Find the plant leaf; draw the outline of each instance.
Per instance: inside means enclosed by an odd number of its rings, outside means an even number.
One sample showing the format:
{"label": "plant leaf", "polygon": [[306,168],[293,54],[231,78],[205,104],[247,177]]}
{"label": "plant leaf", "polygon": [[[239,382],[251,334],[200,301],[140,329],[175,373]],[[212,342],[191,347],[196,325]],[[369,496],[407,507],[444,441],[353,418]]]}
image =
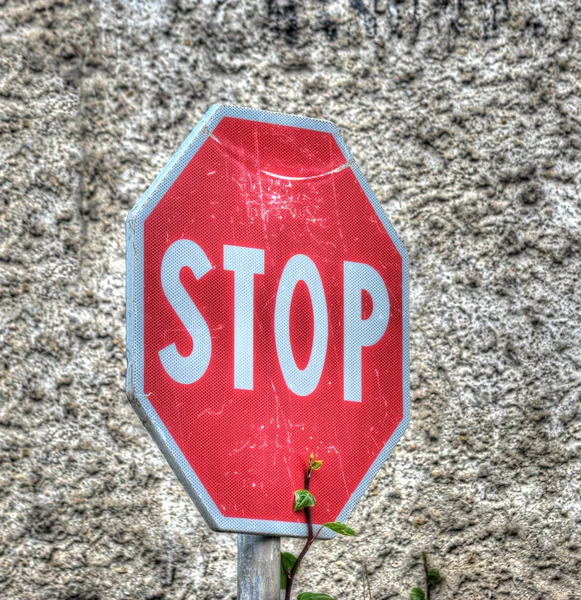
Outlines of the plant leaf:
{"label": "plant leaf", "polygon": [[295,491],[295,499],[294,510],[295,512],[303,509],[309,507],[315,506],[316,502],[315,498],[309,491],[304,489],[299,490]]}
{"label": "plant leaf", "polygon": [[435,585],[440,583],[442,579],[441,573],[440,573],[438,569],[432,568],[431,567],[428,571],[427,577],[429,584]]}
{"label": "plant leaf", "polygon": [[336,600],[327,594],[321,593],[304,592],[297,596],[297,600]]}
{"label": "plant leaf", "polygon": [[426,595],[422,589],[415,587],[417,588],[413,588],[410,594],[410,600],[426,600]]}
{"label": "plant leaf", "polygon": [[[281,589],[286,589],[287,583],[287,579],[285,569],[290,573],[296,562],[297,558],[292,554],[288,552],[282,552],[281,555],[281,564],[280,585]],[[301,569],[299,568],[297,572]]]}
{"label": "plant leaf", "polygon": [[341,535],[350,536],[356,536],[357,534],[355,531],[346,525],[340,522],[328,522],[323,524],[323,527],[327,527],[332,531]]}
{"label": "plant leaf", "polygon": [[314,453],[311,453],[310,457],[309,458],[309,467],[311,470],[315,470],[315,471],[320,469],[322,465],[323,460],[315,460]]}

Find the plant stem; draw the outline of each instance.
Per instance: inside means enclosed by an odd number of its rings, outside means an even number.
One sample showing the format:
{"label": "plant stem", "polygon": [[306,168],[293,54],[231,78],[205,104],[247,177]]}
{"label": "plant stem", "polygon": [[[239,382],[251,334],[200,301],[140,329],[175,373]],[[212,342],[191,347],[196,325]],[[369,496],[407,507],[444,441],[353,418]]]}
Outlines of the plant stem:
{"label": "plant stem", "polygon": [[366,580],[369,596],[369,600],[373,600],[372,598],[372,594],[370,584],[366,563],[365,562],[363,566],[364,568],[365,582]]}
{"label": "plant stem", "polygon": [[[302,560],[308,551],[316,536],[313,535],[313,531],[311,507],[304,507],[307,522],[308,534],[307,540],[293,567],[289,573],[287,573],[287,582],[285,594],[285,600],[291,600],[291,592],[295,576]],[[309,464],[305,478],[305,484],[304,488],[309,491],[312,469]]]}
{"label": "plant stem", "polygon": [[426,596],[427,600],[430,600],[431,593],[430,588],[430,584],[428,574],[428,570],[427,553],[423,551],[423,561],[424,569],[426,580]]}
{"label": "plant stem", "polygon": [[[305,507],[305,513],[307,522],[308,530],[308,539],[313,539],[313,531],[312,518],[311,507]],[[309,492],[312,469],[310,465],[305,476],[305,489]]]}

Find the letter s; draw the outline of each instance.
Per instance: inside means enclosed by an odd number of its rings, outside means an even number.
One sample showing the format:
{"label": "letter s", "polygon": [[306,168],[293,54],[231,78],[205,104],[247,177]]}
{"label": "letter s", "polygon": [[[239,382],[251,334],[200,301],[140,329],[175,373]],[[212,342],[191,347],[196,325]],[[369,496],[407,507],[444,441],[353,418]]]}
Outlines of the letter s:
{"label": "letter s", "polygon": [[182,384],[191,384],[199,380],[204,374],[210,362],[212,347],[211,335],[207,323],[190,297],[180,280],[180,273],[182,268],[189,266],[197,280],[203,277],[212,267],[205,253],[199,245],[189,239],[182,239],[173,243],[166,251],[161,265],[161,280],[163,289],[167,299],[191,337],[193,342],[193,349],[189,356],[183,357],[178,351],[175,343],[170,344],[158,353],[163,366],[168,375],[175,381]]}

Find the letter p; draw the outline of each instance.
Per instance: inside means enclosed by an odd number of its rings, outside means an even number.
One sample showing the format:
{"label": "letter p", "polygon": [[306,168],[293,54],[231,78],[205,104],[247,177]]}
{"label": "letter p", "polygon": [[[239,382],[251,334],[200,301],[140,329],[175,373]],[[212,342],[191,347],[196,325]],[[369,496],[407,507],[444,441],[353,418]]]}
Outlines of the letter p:
{"label": "letter p", "polygon": [[[387,328],[390,312],[390,304],[388,292],[382,277],[376,270],[367,264],[345,261],[344,266],[344,400],[362,402],[362,347],[375,345],[383,336]],[[363,289],[369,293],[373,302],[372,314],[366,319],[362,319],[362,295]]]}

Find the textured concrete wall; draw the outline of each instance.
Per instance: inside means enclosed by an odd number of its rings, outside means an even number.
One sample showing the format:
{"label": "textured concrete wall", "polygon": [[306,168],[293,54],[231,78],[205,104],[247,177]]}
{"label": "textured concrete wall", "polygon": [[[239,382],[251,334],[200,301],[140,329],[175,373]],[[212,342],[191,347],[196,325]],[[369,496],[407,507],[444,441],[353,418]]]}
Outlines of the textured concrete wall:
{"label": "textured concrete wall", "polygon": [[299,588],[324,590],[342,599],[363,599],[362,570],[366,563],[374,599],[407,598],[411,587],[422,580],[420,554],[425,549],[447,577],[433,598],[580,600],[581,526],[580,300],[581,10],[579,2],[558,0],[310,0],[224,1],[154,0],[0,0],[0,599],[223,599],[235,597],[235,536],[210,533],[125,399],[124,389],[124,223],[125,215],[208,107],[221,101],[335,120],[408,249],[411,257],[413,424],[350,520],[360,537],[318,544],[306,562]]}

